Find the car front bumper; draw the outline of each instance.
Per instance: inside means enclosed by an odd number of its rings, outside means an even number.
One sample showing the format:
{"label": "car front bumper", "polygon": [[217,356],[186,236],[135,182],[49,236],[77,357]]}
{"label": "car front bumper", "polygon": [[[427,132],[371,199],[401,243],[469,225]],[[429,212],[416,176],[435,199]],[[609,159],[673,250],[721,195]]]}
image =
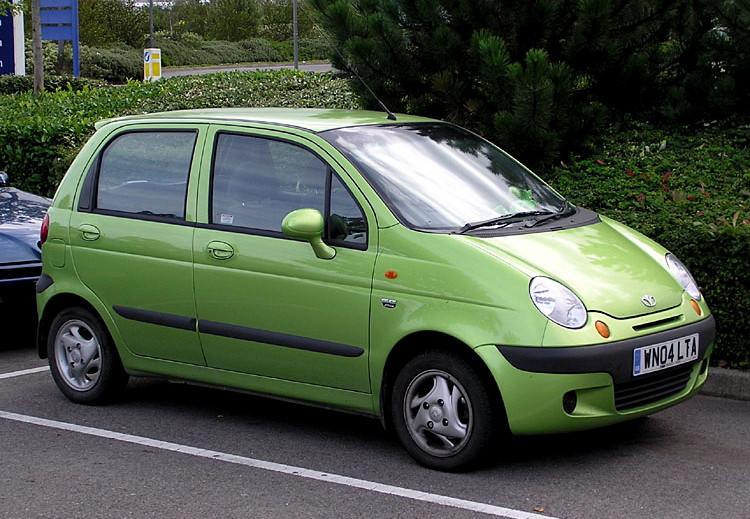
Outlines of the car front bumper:
{"label": "car front bumper", "polygon": [[[538,434],[574,431],[608,425],[650,414],[687,399],[696,394],[706,380],[708,360],[712,351],[715,332],[715,320],[710,316],[702,320],[685,326],[636,338],[603,344],[554,348],[536,347],[483,346],[476,350],[490,368],[501,392],[510,428],[514,434]],[[661,343],[692,334],[699,334],[699,351],[697,360],[640,376],[633,376],[633,351],[640,347]]]}

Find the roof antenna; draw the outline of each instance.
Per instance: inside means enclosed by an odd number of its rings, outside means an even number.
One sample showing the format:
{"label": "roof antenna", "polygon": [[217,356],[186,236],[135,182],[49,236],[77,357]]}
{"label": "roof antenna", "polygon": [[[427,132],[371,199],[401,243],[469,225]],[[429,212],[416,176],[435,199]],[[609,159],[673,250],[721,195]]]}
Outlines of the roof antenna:
{"label": "roof antenna", "polygon": [[344,57],[338,49],[334,47],[339,56],[345,61],[349,71],[353,73],[365,87],[374,99],[378,102],[381,107],[387,114],[387,120],[397,121],[396,117],[378,97],[364,80],[358,73],[349,61],[344,58]]}
{"label": "roof antenna", "polygon": [[378,103],[382,109],[386,112],[388,120],[397,121],[396,117],[378,97],[370,87],[358,73],[356,69],[345,57],[336,45],[335,46],[322,29],[318,25],[315,21],[312,21],[313,26],[318,30],[324,40],[335,50],[338,55],[346,65],[349,71],[355,75],[357,79],[361,82],[370,94]]}

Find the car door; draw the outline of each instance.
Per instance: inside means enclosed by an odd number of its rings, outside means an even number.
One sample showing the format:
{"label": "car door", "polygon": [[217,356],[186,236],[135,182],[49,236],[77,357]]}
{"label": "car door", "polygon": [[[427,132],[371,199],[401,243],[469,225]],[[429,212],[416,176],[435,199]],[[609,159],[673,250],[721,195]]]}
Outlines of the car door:
{"label": "car door", "polygon": [[197,177],[199,161],[195,156],[206,130],[205,126],[183,124],[156,127],[148,125],[131,126],[114,134],[104,142],[87,174],[76,210],[72,213],[70,225],[72,258],[79,278],[106,306],[129,350],[140,355],[200,365],[205,364],[196,328],[192,259],[194,197],[191,176]]}
{"label": "car door", "polygon": [[[325,152],[305,140],[282,132],[255,132],[216,128],[208,135],[213,154],[205,153],[202,171],[211,170],[210,179],[201,183],[201,201],[206,194],[205,222],[197,226],[194,243],[196,303],[200,336],[208,366],[227,370],[363,392],[369,392],[368,357],[369,308],[375,252],[371,209],[352,194],[352,187],[342,180],[336,165],[325,158]],[[281,232],[281,220],[294,209],[315,208],[326,217],[326,241],[337,250],[334,259],[327,260],[316,257],[309,243],[286,238]]]}

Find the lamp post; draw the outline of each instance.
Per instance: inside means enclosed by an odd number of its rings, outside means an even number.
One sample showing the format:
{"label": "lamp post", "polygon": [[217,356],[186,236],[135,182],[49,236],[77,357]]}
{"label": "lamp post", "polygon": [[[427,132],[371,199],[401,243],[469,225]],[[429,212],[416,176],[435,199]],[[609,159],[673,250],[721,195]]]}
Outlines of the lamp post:
{"label": "lamp post", "polygon": [[294,66],[294,70],[298,69],[298,31],[297,8],[297,0],[293,0],[293,46]]}
{"label": "lamp post", "polygon": [[153,16],[153,0],[149,0],[149,33],[150,37],[149,42],[149,47],[154,49],[155,45],[154,39]]}

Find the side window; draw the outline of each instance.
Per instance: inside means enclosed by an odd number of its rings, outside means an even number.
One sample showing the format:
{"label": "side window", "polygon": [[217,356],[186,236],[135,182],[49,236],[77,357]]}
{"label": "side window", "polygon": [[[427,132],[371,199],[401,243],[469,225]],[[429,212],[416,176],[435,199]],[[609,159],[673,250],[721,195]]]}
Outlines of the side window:
{"label": "side window", "polygon": [[239,226],[254,229],[281,232],[281,222],[288,213],[301,208],[314,208],[324,213],[327,165],[318,157],[305,149],[290,143],[255,137],[231,134],[219,134],[216,145],[213,172],[212,211],[212,224]]}
{"label": "side window", "polygon": [[115,138],[101,154],[97,183],[95,205],[98,210],[114,211],[165,218],[184,219],[187,185],[197,132],[176,131],[147,131],[125,133]]}
{"label": "side window", "polygon": [[211,203],[211,223],[226,226],[233,226],[256,230],[281,233],[281,223],[286,215],[297,209],[310,208],[316,209],[326,216],[326,241],[356,248],[367,248],[367,224],[361,209],[353,197],[320,157],[296,144],[254,136],[220,133],[217,137],[214,155]]}

